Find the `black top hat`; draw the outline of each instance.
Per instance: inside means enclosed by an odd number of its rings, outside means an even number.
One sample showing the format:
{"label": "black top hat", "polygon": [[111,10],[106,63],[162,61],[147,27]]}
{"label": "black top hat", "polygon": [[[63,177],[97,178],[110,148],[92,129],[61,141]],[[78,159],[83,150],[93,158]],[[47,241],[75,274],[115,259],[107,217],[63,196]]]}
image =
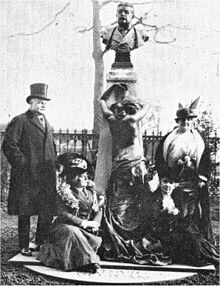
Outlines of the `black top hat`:
{"label": "black top hat", "polygon": [[48,85],[43,83],[33,83],[35,84],[31,84],[30,87],[31,94],[26,98],[27,103],[29,103],[31,99],[36,98],[43,100],[47,100],[48,101],[51,99],[47,98],[47,95]]}

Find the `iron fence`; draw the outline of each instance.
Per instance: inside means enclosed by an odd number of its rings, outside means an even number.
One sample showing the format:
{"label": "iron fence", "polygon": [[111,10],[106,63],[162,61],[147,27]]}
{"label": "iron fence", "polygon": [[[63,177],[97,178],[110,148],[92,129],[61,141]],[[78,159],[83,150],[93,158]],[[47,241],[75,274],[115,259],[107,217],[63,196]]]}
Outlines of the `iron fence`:
{"label": "iron fence", "polygon": [[75,130],[71,132],[67,129],[68,130],[64,131],[60,129],[59,131],[55,131],[53,132],[54,138],[55,144],[56,142],[57,154],[61,154],[65,152],[75,152],[83,155],[89,160],[92,162],[95,160],[95,156],[97,152],[97,148],[96,148],[98,140],[99,140],[99,136],[91,131],[84,129],[80,131],[79,130]]}
{"label": "iron fence", "polygon": [[[92,132],[85,129],[80,131],[79,130],[75,130],[72,132],[68,130],[61,130],[53,132],[57,150],[58,155],[68,151],[75,152],[83,155],[95,166],[97,150],[97,143],[99,139],[98,135]],[[213,165],[212,180],[217,184],[219,184],[220,172],[219,160],[218,158],[220,151],[220,139],[215,133],[214,136],[210,136],[205,138],[211,152],[211,157]],[[146,159],[152,163],[154,163],[155,152],[160,141],[163,137],[161,133],[157,134],[151,133],[150,135],[146,130],[143,134],[143,141],[144,155]],[[8,172],[10,167],[1,150],[1,176],[2,180],[1,190],[3,189],[8,190],[8,181],[9,177]],[[1,144],[4,137],[4,132],[1,132]]]}
{"label": "iron fence", "polygon": [[[64,131],[60,129],[60,130],[53,133],[57,149],[57,153],[60,154],[70,151],[79,153],[85,156],[89,160],[93,163],[95,163],[95,160],[98,149],[97,148],[98,144],[99,136],[91,131],[89,131],[86,129],[80,131],[74,130],[72,133],[68,130]],[[144,155],[146,159],[154,163],[154,158],[157,147],[162,137],[163,137],[161,133],[157,134],[148,134],[146,130],[143,134],[143,141]]]}

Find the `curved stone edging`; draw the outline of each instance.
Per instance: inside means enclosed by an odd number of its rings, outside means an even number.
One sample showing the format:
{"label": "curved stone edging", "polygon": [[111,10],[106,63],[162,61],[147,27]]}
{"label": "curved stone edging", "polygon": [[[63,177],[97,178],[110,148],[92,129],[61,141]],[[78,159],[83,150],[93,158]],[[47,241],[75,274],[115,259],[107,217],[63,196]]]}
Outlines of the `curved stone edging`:
{"label": "curved stone edging", "polygon": [[151,283],[158,282],[175,280],[193,276],[198,273],[188,272],[182,272],[162,271],[140,270],[117,269],[113,269],[103,268],[98,272],[94,274],[90,273],[73,271],[71,272],[67,272],[50,268],[48,267],[37,265],[23,265],[27,268],[32,271],[45,275],[56,278],[75,281],[88,283],[101,284],[129,284],[136,285],[144,283]]}

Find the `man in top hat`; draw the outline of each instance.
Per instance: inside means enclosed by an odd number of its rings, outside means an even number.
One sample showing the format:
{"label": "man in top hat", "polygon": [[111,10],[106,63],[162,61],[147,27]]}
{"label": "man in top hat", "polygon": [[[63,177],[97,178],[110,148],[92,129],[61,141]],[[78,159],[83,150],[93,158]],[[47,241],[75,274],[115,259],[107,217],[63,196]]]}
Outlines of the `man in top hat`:
{"label": "man in top hat", "polygon": [[131,51],[143,45],[148,38],[143,32],[138,30],[134,27],[132,27],[132,20],[134,17],[134,9],[133,5],[127,2],[120,2],[117,7],[117,11],[116,15],[118,23],[117,27],[112,27],[107,29],[102,32],[103,43],[106,44],[106,50],[112,49],[116,52],[115,65],[119,67],[132,67],[132,64],[130,62],[130,51]]}
{"label": "man in top hat", "polygon": [[30,106],[28,111],[13,118],[6,130],[2,147],[3,151],[11,166],[11,170],[10,185],[8,201],[8,213],[11,215],[18,215],[18,234],[20,251],[24,255],[29,256],[33,255],[29,246],[30,216],[34,215],[38,215],[38,219],[35,243],[37,249],[47,237],[47,233],[53,217],[55,194],[55,167],[56,151],[51,128],[44,114],[45,112],[46,103],[50,100],[47,96],[48,84],[36,83],[30,86],[31,93],[26,100]]}
{"label": "man in top hat", "polygon": [[176,113],[177,116],[175,120],[178,125],[173,131],[164,136],[158,146],[155,157],[155,162],[160,180],[165,179],[175,182],[177,186],[173,193],[175,203],[180,210],[182,216],[185,221],[195,223],[200,230],[204,238],[213,241],[210,218],[210,204],[209,200],[208,187],[207,183],[211,174],[211,161],[209,151],[203,139],[199,133],[194,127],[194,120],[197,116],[194,112],[200,98],[196,98],[188,107],[185,107],[181,104],[179,104],[179,108]]}

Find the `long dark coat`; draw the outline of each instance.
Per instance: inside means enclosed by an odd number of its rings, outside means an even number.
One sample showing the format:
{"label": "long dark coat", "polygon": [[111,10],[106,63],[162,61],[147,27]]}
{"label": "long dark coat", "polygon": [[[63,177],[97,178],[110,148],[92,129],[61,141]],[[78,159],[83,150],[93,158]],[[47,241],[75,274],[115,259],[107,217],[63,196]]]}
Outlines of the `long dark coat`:
{"label": "long dark coat", "polygon": [[44,128],[37,117],[29,109],[27,112],[15,117],[8,125],[2,147],[3,151],[11,166],[11,174],[8,204],[8,213],[12,215],[36,215],[43,211],[44,212],[53,214],[55,199],[55,167],[56,151],[51,128],[45,118],[46,127]]}

